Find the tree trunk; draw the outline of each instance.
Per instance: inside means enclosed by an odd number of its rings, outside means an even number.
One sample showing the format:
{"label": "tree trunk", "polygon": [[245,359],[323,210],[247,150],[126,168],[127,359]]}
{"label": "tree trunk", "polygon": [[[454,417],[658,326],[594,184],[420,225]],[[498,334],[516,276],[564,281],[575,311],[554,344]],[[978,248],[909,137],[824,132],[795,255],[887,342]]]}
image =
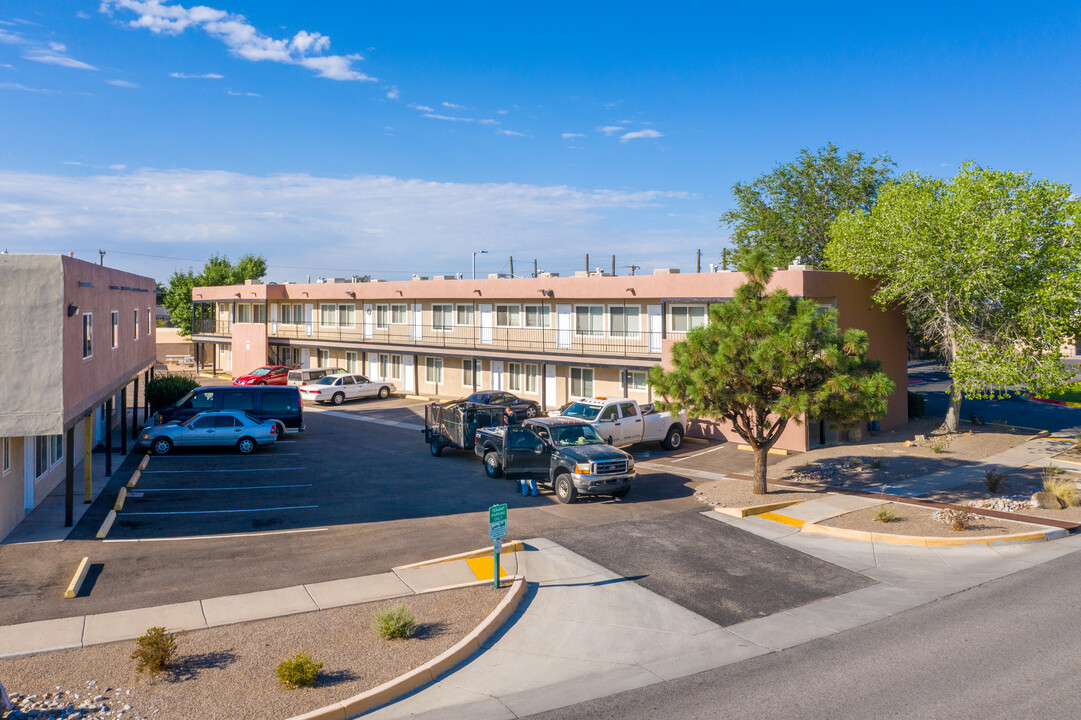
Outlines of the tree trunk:
{"label": "tree trunk", "polygon": [[950,400],[944,425],[948,432],[955,433],[959,431],[960,413],[962,398],[961,393],[955,386],[951,386],[948,396]]}
{"label": "tree trunk", "polygon": [[753,494],[767,494],[766,472],[767,466],[768,447],[762,446],[754,446],[755,458],[754,481]]}

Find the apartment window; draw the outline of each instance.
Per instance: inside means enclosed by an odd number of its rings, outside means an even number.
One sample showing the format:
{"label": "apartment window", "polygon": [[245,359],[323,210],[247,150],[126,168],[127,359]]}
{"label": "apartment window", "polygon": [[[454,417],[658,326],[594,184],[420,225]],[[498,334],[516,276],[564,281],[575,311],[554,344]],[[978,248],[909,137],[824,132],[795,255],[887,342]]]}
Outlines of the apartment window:
{"label": "apartment window", "polygon": [[496,305],[496,325],[499,327],[521,327],[521,309],[519,305]]}
{"label": "apartment window", "polygon": [[119,333],[119,312],[115,310],[111,312],[111,347],[115,349],[118,347]]}
{"label": "apartment window", "polygon": [[634,391],[645,391],[647,388],[646,384],[647,380],[647,373],[644,371],[627,371],[626,375],[627,389]]}
{"label": "apartment window", "polygon": [[317,359],[318,367],[329,367],[330,361],[330,355],[329,350],[321,349],[317,349]]}
{"label": "apartment window", "polygon": [[425,374],[426,382],[434,384],[441,384],[443,381],[443,359],[438,357],[429,357],[425,358]]}
{"label": "apartment window", "polygon": [[551,328],[550,311],[550,307],[546,305],[525,305],[525,327],[530,328]]}
{"label": "apartment window", "polygon": [[235,323],[244,323],[246,324],[251,322],[251,305],[247,303],[241,303],[236,305]]}
{"label": "apartment window", "polygon": [[91,358],[93,354],[93,313],[83,313],[83,359]]}
{"label": "apartment window", "polygon": [[615,337],[638,338],[640,334],[640,306],[610,306],[609,310],[610,318],[610,336]]}
{"label": "apartment window", "polygon": [[539,365],[535,364],[525,364],[525,383],[524,392],[532,394],[536,394],[538,391]]}
{"label": "apartment window", "polygon": [[59,435],[35,436],[35,478],[39,478],[44,474],[63,457],[63,436]]}
{"label": "apartment window", "polygon": [[146,321],[147,333],[148,337],[152,336],[153,332],[154,322],[154,316],[151,312],[151,308],[147,307],[146,310]]}
{"label": "apartment window", "polygon": [[393,304],[390,306],[391,314],[390,324],[404,325],[408,323],[408,306],[405,304]]}
{"label": "apartment window", "polygon": [[376,327],[379,329],[387,329],[389,326],[389,305],[376,305]]}
{"label": "apartment window", "polygon": [[11,445],[9,437],[4,437],[0,446],[0,454],[2,454],[2,474],[6,475],[10,471],[11,465]]}
{"label": "apartment window", "polygon": [[359,373],[359,356],[358,352],[348,351],[346,353],[346,360],[347,372],[352,373]]}
{"label": "apartment window", "polygon": [[280,322],[284,325],[288,325],[293,324],[292,313],[292,305],[288,304],[282,304],[280,307]]}
{"label": "apartment window", "polygon": [[387,380],[401,380],[401,355],[378,354],[378,370],[380,379]]}
{"label": "apartment window", "polygon": [[355,328],[355,304],[343,304],[338,306],[338,313],[339,327],[348,328]]}
{"label": "apartment window", "polygon": [[258,324],[266,324],[266,306],[263,304],[253,304],[252,309],[252,322]]}
{"label": "apartment window", "polygon": [[580,336],[602,337],[604,332],[604,306],[575,306],[575,326],[576,334]]}
{"label": "apartment window", "polygon": [[673,332],[687,332],[692,329],[705,326],[706,322],[706,312],[705,307],[699,306],[673,306],[671,309],[672,327],[671,328]]}
{"label": "apartment window", "polygon": [[474,323],[474,309],[472,305],[457,305],[456,310],[456,324],[459,326],[472,326]]}
{"label": "apartment window", "polygon": [[519,363],[508,363],[506,376],[507,380],[507,389],[516,392],[521,392],[522,388],[522,365]]}
{"label": "apartment window", "polygon": [[322,304],[320,307],[320,325],[324,327],[331,327],[337,324],[337,306],[332,304]]}
{"label": "apartment window", "polygon": [[585,368],[571,368],[571,395],[575,397],[592,397],[594,393],[594,373],[593,369]]}
{"label": "apartment window", "polygon": [[139,310],[134,308],[133,324],[133,328],[134,340],[139,340]]}
{"label": "apartment window", "polygon": [[471,359],[467,359],[462,361],[463,378],[462,383],[463,387],[472,387],[474,382],[474,361]]}
{"label": "apartment window", "polygon": [[449,331],[454,330],[453,305],[449,304],[436,304],[432,306],[433,322],[433,331]]}

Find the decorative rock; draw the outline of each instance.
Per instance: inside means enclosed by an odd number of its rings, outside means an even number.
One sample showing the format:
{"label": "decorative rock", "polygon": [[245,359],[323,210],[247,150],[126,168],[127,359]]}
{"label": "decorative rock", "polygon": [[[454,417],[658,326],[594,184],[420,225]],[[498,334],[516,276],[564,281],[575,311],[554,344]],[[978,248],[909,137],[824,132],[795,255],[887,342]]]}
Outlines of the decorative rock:
{"label": "decorative rock", "polygon": [[1061,509],[1062,505],[1059,499],[1053,493],[1042,491],[1035,493],[1032,497],[1032,501],[1038,509]]}

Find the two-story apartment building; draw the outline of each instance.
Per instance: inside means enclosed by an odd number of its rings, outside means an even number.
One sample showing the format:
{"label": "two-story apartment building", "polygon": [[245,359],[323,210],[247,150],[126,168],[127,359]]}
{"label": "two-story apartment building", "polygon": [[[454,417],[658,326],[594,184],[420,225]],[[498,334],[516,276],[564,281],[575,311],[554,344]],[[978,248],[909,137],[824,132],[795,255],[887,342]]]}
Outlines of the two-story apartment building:
{"label": "two-story apartment building", "polygon": [[[480,389],[500,389],[531,398],[550,410],[580,396],[627,396],[646,402],[654,399],[645,377],[649,368],[668,359],[671,347],[691,329],[705,323],[708,304],[729,300],[745,276],[738,272],[685,274],[663,269],[652,275],[465,279],[448,276],[408,281],[356,283],[332,281],[309,284],[256,284],[194,288],[194,339],[201,365],[241,374],[267,363],[307,366],[333,366],[397,384],[405,393],[455,397]],[[870,336],[870,354],[881,361],[898,386],[880,423],[884,429],[906,422],[906,351],[903,313],[878,309],[871,300],[872,284],[845,274],[793,268],[776,272],[770,284],[838,309],[840,326],[864,328]],[[815,419],[787,429],[780,446],[799,450],[832,439],[835,427]],[[726,432],[724,424],[701,423],[691,431],[706,435]]]}
{"label": "two-story apartment building", "polygon": [[71,470],[104,435],[111,422],[103,409],[156,360],[153,316],[155,280],[64,256],[2,253],[0,257],[0,395],[0,538],[4,537],[65,478],[68,482],[68,518],[71,514],[74,478]]}

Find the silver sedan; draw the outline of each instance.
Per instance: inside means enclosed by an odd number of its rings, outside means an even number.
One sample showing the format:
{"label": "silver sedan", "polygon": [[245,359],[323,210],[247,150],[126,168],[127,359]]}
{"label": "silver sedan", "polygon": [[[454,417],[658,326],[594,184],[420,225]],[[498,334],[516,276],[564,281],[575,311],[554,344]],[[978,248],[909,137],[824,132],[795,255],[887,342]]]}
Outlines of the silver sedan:
{"label": "silver sedan", "polygon": [[139,445],[150,448],[155,454],[162,455],[168,454],[175,448],[204,447],[233,447],[242,454],[250,454],[260,445],[271,445],[276,442],[278,434],[276,423],[258,419],[242,411],[232,410],[202,412],[180,423],[172,422],[144,429],[140,436]]}

